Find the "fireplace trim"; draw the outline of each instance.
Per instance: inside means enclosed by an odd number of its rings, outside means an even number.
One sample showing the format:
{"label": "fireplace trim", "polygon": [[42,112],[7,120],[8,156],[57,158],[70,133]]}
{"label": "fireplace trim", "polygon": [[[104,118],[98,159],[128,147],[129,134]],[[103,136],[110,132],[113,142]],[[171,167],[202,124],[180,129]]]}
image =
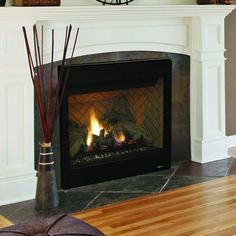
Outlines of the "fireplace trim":
{"label": "fireplace trim", "polygon": [[172,5],[143,5],[139,6],[135,5],[129,6],[78,6],[44,7],[31,8],[25,7],[6,7],[0,9],[0,13],[2,17],[2,22],[15,22],[16,17],[22,21],[51,21],[60,20],[62,14],[64,19],[78,20],[95,21],[101,21],[106,20],[108,25],[111,24],[107,20],[110,19],[111,21],[116,20],[122,20],[127,19],[126,23],[129,24],[129,20],[140,20],[139,25],[143,24],[141,20],[156,20],[161,18],[165,18],[198,17],[210,17],[212,16],[223,17],[230,13],[236,7],[232,5]]}
{"label": "fireplace trim", "polygon": [[[60,117],[60,123],[61,169],[61,187],[64,189],[110,180],[118,178],[131,176],[161,170],[165,170],[171,168],[171,121],[172,67],[171,59],[165,58],[156,59],[107,62],[87,64],[72,65],[69,71],[69,76],[62,101],[62,104],[59,119]],[[136,157],[124,159],[119,159],[115,161],[98,164],[94,164],[80,167],[75,170],[70,167],[68,127],[68,96],[75,94],[84,94],[84,88],[90,87],[87,81],[97,82],[94,80],[96,74],[91,73],[91,66],[94,67],[95,72],[99,66],[111,67],[109,66],[115,65],[120,70],[120,74],[123,74],[125,78],[120,78],[117,76],[123,86],[119,84],[113,84],[113,87],[101,88],[94,92],[105,91],[115,91],[125,89],[146,87],[147,86],[154,86],[149,83],[151,82],[144,81],[147,77],[141,78],[139,74],[140,71],[144,72],[144,68],[147,70],[157,68],[158,70],[149,72],[149,77],[158,81],[158,77],[163,79],[163,94],[164,98],[163,103],[163,148],[162,148],[147,152],[145,156],[141,157]],[[87,73],[81,73],[85,76],[82,78],[75,71],[82,67],[86,68]],[[130,71],[136,65],[143,70],[139,70],[135,73]],[[77,93],[75,93],[75,78],[78,78],[78,85]],[[133,81],[133,83],[127,83],[126,77]],[[135,84],[137,77],[142,83]],[[73,81],[70,81],[70,74],[73,74]],[[66,67],[64,73],[65,76],[69,67]],[[127,70],[127,66],[130,66],[129,63],[133,66]],[[102,75],[102,79],[105,80],[106,75]],[[110,74],[106,78],[113,78]],[[106,83],[113,82],[109,79]],[[91,89],[86,92],[91,92]],[[103,73],[104,69],[100,71]]]}

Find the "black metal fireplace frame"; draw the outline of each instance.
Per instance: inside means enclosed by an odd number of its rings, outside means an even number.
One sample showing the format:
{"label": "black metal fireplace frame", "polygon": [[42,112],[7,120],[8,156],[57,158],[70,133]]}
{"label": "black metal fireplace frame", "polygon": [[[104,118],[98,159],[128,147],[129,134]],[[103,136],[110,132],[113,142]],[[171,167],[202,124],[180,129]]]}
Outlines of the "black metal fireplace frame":
{"label": "black metal fireplace frame", "polygon": [[[172,64],[170,58],[162,59],[139,60],[107,62],[88,64],[77,64],[70,67],[66,67],[64,73],[64,78],[69,68],[69,76],[62,101],[62,104],[59,117],[60,119],[60,137],[60,141],[61,163],[61,188],[66,189],[89,184],[125,177],[161,170],[169,169],[171,166],[171,116]],[[114,162],[110,162],[83,167],[73,170],[70,165],[68,127],[68,96],[76,94],[82,94],[94,92],[108,91],[141,87],[152,86],[158,78],[163,78],[164,84],[164,124],[163,147],[142,157],[127,159],[120,159]]]}

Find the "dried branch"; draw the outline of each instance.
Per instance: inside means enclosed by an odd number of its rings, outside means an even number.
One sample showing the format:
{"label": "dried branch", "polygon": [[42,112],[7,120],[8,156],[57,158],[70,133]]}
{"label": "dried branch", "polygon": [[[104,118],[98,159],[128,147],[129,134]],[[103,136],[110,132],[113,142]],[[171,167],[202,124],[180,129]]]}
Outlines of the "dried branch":
{"label": "dried branch", "polygon": [[[50,143],[52,140],[52,136],[55,126],[55,122],[58,115],[68,76],[69,72],[68,69],[65,78],[63,78],[64,67],[66,63],[67,53],[71,35],[72,29],[72,25],[66,27],[65,38],[63,53],[58,80],[56,79],[55,93],[53,93],[54,59],[54,53],[55,41],[54,30],[52,30],[51,38],[51,57],[50,66],[49,79],[45,75],[45,71],[43,59],[44,49],[44,38],[43,27],[42,25],[41,40],[41,49],[40,47],[37,28],[35,24],[33,27],[33,46],[34,48],[35,64],[33,60],[28,38],[27,33],[25,27],[23,27],[23,31],[30,72],[33,85],[39,117],[42,129],[42,143]],[[77,29],[76,35],[73,46],[72,53],[69,59],[69,65],[71,65],[78,38],[79,29]],[[48,91],[46,92],[46,87]]]}

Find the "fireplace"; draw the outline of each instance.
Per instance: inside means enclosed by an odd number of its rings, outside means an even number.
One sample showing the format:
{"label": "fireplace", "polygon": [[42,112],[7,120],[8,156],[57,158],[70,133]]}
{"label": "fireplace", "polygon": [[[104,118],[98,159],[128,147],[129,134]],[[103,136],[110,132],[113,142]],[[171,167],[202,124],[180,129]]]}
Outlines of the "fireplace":
{"label": "fireplace", "polygon": [[61,157],[61,184],[63,189],[129,176],[170,168],[171,130],[171,63],[170,59],[151,59],[149,60],[135,60],[72,65],[66,68],[64,75],[69,71],[69,75],[60,113],[60,135]]}
{"label": "fireplace", "polygon": [[[22,24],[30,29],[34,23],[39,25],[43,24],[46,31],[54,28],[58,33],[56,38],[59,44],[63,46],[65,24],[72,23],[75,27],[80,26],[80,36],[78,48],[75,52],[75,57],[102,53],[126,51],[146,51],[176,53],[190,56],[190,106],[191,156],[191,160],[201,163],[227,158],[228,147],[235,146],[234,136],[227,137],[225,133],[225,106],[224,65],[225,61],[224,52],[224,18],[236,7],[232,5],[224,5],[220,6],[212,5],[159,5],[155,0],[148,4],[142,0],[137,2],[140,6],[108,7],[91,5],[86,2],[83,6],[76,0],[76,6],[69,6],[37,8],[27,8],[5,7],[0,10],[2,28],[0,38],[1,44],[0,51],[2,55],[0,59],[1,69],[1,105],[4,115],[1,116],[1,144],[2,156],[0,170],[0,188],[5,190],[0,195],[0,205],[34,198],[36,182],[34,166],[34,123],[33,90],[27,63],[22,33]],[[50,62],[50,41],[45,42],[45,63]],[[60,60],[61,56],[60,45],[55,52],[55,61]],[[175,128],[175,136],[182,137],[178,131],[184,130],[183,126]],[[19,41],[16,48],[14,42],[17,37]],[[172,119],[176,122],[174,110]],[[180,146],[179,140],[175,146]],[[58,147],[54,144],[56,153]],[[177,87],[180,92],[182,87]],[[30,44],[34,39],[30,38]]]}

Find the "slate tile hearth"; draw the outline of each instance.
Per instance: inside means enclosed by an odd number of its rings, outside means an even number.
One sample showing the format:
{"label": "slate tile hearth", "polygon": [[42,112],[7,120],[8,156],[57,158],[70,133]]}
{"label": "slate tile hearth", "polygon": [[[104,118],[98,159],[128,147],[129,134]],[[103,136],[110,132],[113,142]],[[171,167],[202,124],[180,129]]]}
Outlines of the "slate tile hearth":
{"label": "slate tile hearth", "polygon": [[164,171],[157,172],[110,181],[76,188],[65,191],[61,190],[59,193],[60,201],[60,205],[58,208],[44,212],[34,210],[34,200],[32,200],[4,206],[0,206],[0,214],[14,223],[29,221],[63,213],[73,213],[84,209],[91,208],[113,203],[119,201],[133,198],[147,194],[165,191],[176,188],[193,184],[207,181],[222,177],[227,175],[236,174],[236,160],[233,158],[228,158],[223,160],[207,163],[202,165],[191,161],[181,161],[172,165],[172,169]]}
{"label": "slate tile hearth", "polygon": [[225,170],[229,169],[229,168],[232,164],[232,159],[225,159],[223,160],[222,160],[206,163],[202,165],[202,164],[190,161],[186,161],[181,164],[177,170],[175,174],[177,175],[194,176],[198,176],[217,177],[224,176],[225,174]]}

